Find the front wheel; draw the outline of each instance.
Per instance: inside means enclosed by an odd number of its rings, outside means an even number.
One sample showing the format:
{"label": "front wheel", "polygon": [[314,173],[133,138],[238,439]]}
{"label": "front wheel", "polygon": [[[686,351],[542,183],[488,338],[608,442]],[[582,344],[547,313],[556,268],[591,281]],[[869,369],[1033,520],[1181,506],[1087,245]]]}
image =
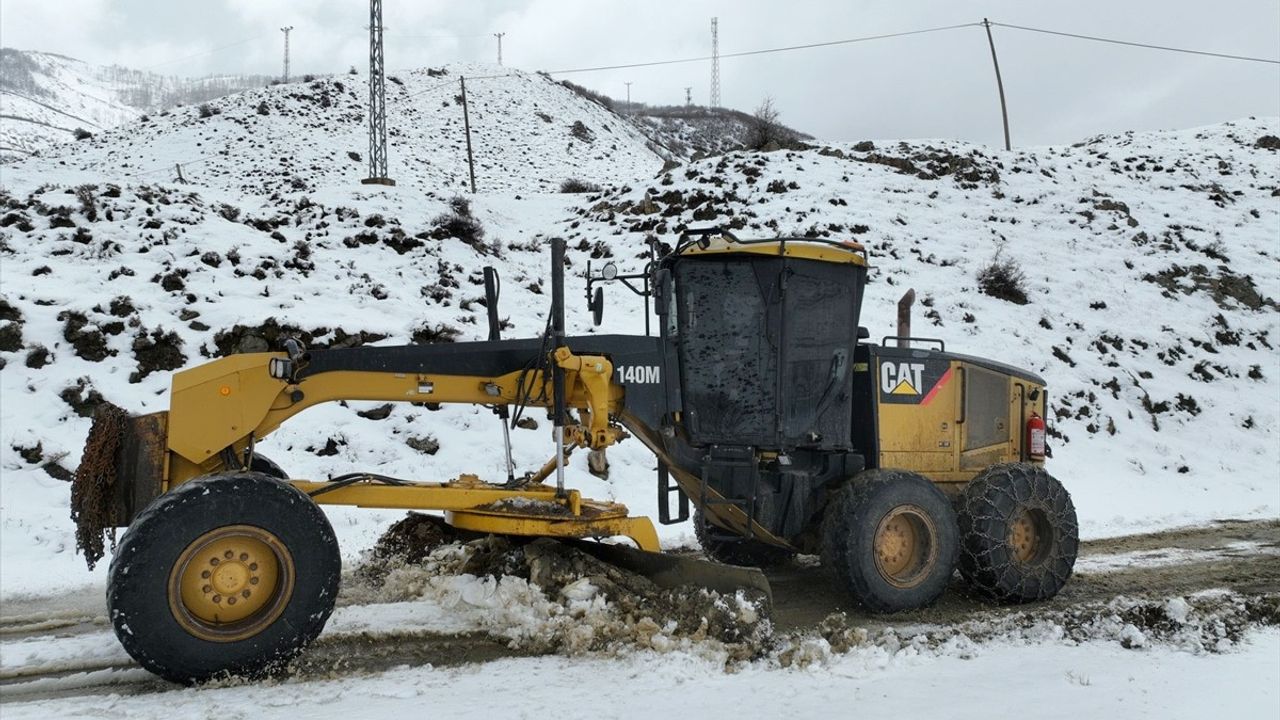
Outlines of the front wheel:
{"label": "front wheel", "polygon": [[832,568],[837,578],[864,607],[875,612],[890,613],[920,608],[932,604],[944,591],[955,568],[958,532],[955,514],[945,495],[926,478],[906,470],[876,469],[860,474],[835,494],[829,503],[823,520],[822,555],[824,564]]}
{"label": "front wheel", "polygon": [[169,680],[188,684],[226,675],[259,676],[289,661],[320,633],[335,604],[341,564],[336,538],[326,516],[310,498],[289,484],[258,472],[233,472],[194,479],[161,496],[143,511],[125,533],[110,567],[107,602],[110,619],[123,648],[146,669]]}
{"label": "front wheel", "polygon": [[1059,592],[1072,574],[1079,544],[1076,512],[1070,496],[1063,486],[1041,466],[1025,463],[1009,463],[991,466],[966,485],[960,498],[959,521],[961,536],[960,572],[971,586],[987,598],[1001,602],[1020,603],[1051,598]]}

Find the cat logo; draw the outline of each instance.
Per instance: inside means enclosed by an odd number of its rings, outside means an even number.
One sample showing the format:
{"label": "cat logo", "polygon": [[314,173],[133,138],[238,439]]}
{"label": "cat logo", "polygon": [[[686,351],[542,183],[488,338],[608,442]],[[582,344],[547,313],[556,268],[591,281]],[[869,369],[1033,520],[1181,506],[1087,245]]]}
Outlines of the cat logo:
{"label": "cat logo", "polygon": [[897,395],[919,396],[923,385],[924,363],[915,363],[883,361],[880,368],[881,391],[888,394]]}

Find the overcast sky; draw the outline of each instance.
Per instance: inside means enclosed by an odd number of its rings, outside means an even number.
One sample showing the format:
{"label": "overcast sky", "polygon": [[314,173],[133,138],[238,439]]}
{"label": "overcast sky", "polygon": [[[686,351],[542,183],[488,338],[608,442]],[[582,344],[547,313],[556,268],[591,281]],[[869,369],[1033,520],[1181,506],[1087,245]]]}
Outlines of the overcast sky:
{"label": "overcast sky", "polygon": [[[460,61],[495,62],[495,32],[502,32],[505,64],[526,70],[553,70],[710,55],[710,17],[719,16],[721,53],[772,48],[978,21],[982,19],[1142,42],[1280,59],[1280,0],[1077,0],[1053,3],[1013,0],[903,2],[891,0],[705,0],[610,2],[603,0],[383,0],[388,70]],[[1,0],[0,45],[23,49],[53,51],[89,61],[188,76],[224,72],[277,74],[281,71],[282,25],[292,25],[293,74],[342,72],[354,65],[366,72],[368,7],[362,0],[201,0]],[[1000,117],[990,53],[983,28],[973,27],[905,38],[721,60],[722,105],[750,111],[771,95],[784,123],[823,139],[951,137],[993,144],[1001,143]],[[1280,115],[1280,65],[1243,62],[1124,47],[995,27],[1015,146],[1074,142],[1095,133],[1131,129],[1182,128],[1252,115]],[[710,62],[559,76],[621,99],[630,80],[633,100],[654,104],[681,103],[689,85],[698,104],[709,101]]]}

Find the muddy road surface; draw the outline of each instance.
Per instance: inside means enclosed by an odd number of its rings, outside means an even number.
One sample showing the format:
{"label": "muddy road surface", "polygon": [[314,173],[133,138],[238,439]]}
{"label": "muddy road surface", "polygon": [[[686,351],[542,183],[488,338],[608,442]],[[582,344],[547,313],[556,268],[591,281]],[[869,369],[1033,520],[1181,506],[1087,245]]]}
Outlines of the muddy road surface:
{"label": "muddy road surface", "polygon": [[[833,613],[846,613],[850,622],[871,629],[920,625],[947,625],[1015,613],[1048,613],[1123,596],[1154,599],[1184,596],[1211,589],[1224,589],[1247,595],[1280,595],[1280,521],[1228,521],[1204,527],[1083,542],[1075,574],[1061,594],[1051,601],[1011,608],[989,606],[968,593],[958,575],[944,598],[933,608],[889,617],[866,614],[848,600],[814,558],[806,557],[767,571],[774,592],[773,623],[777,633],[809,632]],[[0,704],[66,696],[165,692],[176,688],[139,668],[119,647],[109,626],[100,588],[55,597],[7,602],[0,617]],[[436,632],[413,628],[395,629],[394,621],[372,629],[331,626],[286,672],[291,679],[318,679],[384,670],[403,665],[458,665],[547,652],[514,648],[508,640],[483,631]],[[389,605],[353,605],[350,597],[344,602],[347,614],[386,612]]]}

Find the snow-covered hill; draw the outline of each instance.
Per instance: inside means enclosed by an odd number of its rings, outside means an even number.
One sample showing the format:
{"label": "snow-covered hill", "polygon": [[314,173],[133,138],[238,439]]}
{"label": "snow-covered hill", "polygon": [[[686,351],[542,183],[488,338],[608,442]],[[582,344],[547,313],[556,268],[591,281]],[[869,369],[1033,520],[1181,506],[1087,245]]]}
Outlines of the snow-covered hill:
{"label": "snow-covered hill", "polygon": [[[470,74],[467,90],[477,188],[486,191],[556,191],[566,179],[600,180],[654,173],[663,165],[642,134],[616,115],[545,77],[482,64],[390,74],[387,87],[389,173],[399,184],[429,191],[461,191],[468,183],[466,139],[459,78]],[[331,184],[355,185],[367,175],[367,88],[358,76],[340,76],[251,90],[194,107],[176,108],[58,149],[57,156],[14,165],[8,175],[39,175],[51,161],[85,173],[84,177],[119,183],[176,181],[180,164],[184,181],[237,194],[269,195],[276,192],[307,192]]]}
{"label": "snow-covered hill", "polygon": [[[1004,152],[953,142],[876,142],[799,152],[729,153],[658,173],[664,162],[628,123],[544,77],[471,66],[406,72],[387,84],[393,187],[365,186],[363,94],[341,77],[258,90],[157,116],[6,168],[0,200],[0,501],[0,596],[89,581],[73,546],[64,473],[78,463],[91,405],[100,395],[137,413],[164,408],[169,371],[227,352],[264,349],[290,331],[317,345],[480,339],[485,335],[480,268],[493,263],[504,276],[501,312],[512,324],[508,336],[533,336],[544,326],[547,237],[570,237],[572,273],[581,275],[587,259],[610,257],[634,271],[649,232],[669,242],[683,226],[723,223],[745,236],[810,233],[863,241],[875,264],[863,322],[875,337],[891,334],[892,306],[908,286],[918,293],[917,333],[945,337],[949,348],[1026,366],[1048,378],[1055,436],[1052,470],[1073,490],[1087,536],[1280,512],[1280,310],[1280,170],[1277,119],[1247,120],[1198,130],[1095,138],[1079,145]],[[503,462],[491,449],[498,422],[486,409],[395,407],[386,413],[352,402],[313,409],[260,446],[299,477],[322,477],[361,468],[421,479],[445,479],[466,471],[497,477]],[[652,458],[635,442],[610,450],[614,473],[606,483],[574,462],[569,479],[588,494],[624,500],[638,513],[654,513]],[[976,275],[997,253],[1022,265],[1029,302],[1021,306],[980,293]],[[330,514],[349,554],[368,544],[396,513],[336,509]],[[466,166],[457,77],[466,72],[480,193],[462,203]],[[611,292],[604,332],[643,332],[641,305],[620,289]],[[550,451],[545,427],[514,432],[519,466],[540,466]],[[593,194],[555,193],[569,176],[606,186]],[[570,305],[571,332],[591,330],[580,302]],[[687,527],[664,528],[666,541],[687,540]],[[173,181],[173,164],[182,162],[185,185]]]}
{"label": "snow-covered hill", "polygon": [[267,84],[271,78],[251,75],[214,76],[195,79],[180,78],[114,66],[97,66],[59,54],[0,48],[0,162],[26,157],[47,147],[74,140],[77,130],[94,134],[138,119],[146,113],[159,111],[179,103],[196,103],[212,98]]}
{"label": "snow-covered hill", "polygon": [[[645,107],[631,117],[642,131],[674,156],[685,160],[750,148],[756,140],[758,120],[749,113],[723,108],[688,107]],[[776,136],[780,146],[811,142],[813,137],[774,122],[770,128],[770,134]]]}

